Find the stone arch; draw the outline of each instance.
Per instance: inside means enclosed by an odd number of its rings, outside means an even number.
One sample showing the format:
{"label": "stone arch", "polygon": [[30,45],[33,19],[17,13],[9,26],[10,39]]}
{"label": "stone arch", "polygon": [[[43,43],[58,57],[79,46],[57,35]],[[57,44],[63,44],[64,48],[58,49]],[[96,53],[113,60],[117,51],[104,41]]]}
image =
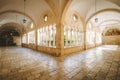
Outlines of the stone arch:
{"label": "stone arch", "polygon": [[110,11],[116,12],[120,13],[120,10],[119,9],[109,8],[110,9],[105,9],[98,11],[90,16],[86,21],[86,25],[88,23],[91,18],[99,14],[100,13]]}
{"label": "stone arch", "polygon": [[28,15],[25,13],[19,11],[13,10],[6,10],[8,11],[4,11],[0,13],[0,15],[7,13],[15,13],[20,14],[29,18],[35,25],[36,27],[36,24],[34,20]]}

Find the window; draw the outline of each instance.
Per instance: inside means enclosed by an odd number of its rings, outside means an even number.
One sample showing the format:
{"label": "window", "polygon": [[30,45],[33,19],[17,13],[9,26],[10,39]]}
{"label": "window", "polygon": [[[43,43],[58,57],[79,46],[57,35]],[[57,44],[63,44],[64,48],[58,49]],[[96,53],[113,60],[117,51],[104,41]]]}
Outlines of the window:
{"label": "window", "polygon": [[87,44],[94,44],[95,40],[95,33],[91,24],[92,23],[88,23],[87,28],[86,32],[87,30],[86,35],[86,40]]}
{"label": "window", "polygon": [[38,29],[38,45],[40,46],[53,47],[55,48],[56,46],[56,24],[52,24],[54,25],[45,26],[47,27],[42,27]]}
{"label": "window", "polygon": [[28,33],[28,44],[35,44],[35,31],[32,31]]}
{"label": "window", "polygon": [[26,41],[27,37],[26,39],[26,34],[23,34],[22,39],[22,43],[27,43],[27,39]]}
{"label": "window", "polygon": [[45,23],[48,19],[48,16],[46,14],[44,17],[44,21]]}
{"label": "window", "polygon": [[79,27],[73,27],[65,25],[64,28],[64,48],[71,47],[79,46],[83,46],[84,42],[84,33],[80,31]]}
{"label": "window", "polygon": [[87,43],[90,44],[94,44],[95,40],[95,32],[91,31],[87,31],[86,35],[87,39]]}
{"label": "window", "polygon": [[78,21],[78,18],[76,14],[74,14],[73,17],[73,21],[76,22]]}
{"label": "window", "polygon": [[102,43],[102,37],[101,33],[96,33],[96,43]]}

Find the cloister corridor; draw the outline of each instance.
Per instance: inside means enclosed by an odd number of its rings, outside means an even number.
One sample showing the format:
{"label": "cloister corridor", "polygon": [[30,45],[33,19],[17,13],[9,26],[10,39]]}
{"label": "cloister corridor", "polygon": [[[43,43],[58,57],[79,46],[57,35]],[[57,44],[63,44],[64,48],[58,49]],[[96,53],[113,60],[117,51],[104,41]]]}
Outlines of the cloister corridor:
{"label": "cloister corridor", "polygon": [[0,80],[120,80],[120,0],[0,0]]}

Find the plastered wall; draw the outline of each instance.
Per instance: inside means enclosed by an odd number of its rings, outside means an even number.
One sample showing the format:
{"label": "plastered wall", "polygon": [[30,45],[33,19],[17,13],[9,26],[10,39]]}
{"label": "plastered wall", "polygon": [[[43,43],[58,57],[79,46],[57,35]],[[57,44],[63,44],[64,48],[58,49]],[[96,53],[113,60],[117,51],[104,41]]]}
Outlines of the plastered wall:
{"label": "plastered wall", "polygon": [[17,46],[21,46],[21,37],[15,36],[13,38],[14,40],[14,44],[15,42]]}

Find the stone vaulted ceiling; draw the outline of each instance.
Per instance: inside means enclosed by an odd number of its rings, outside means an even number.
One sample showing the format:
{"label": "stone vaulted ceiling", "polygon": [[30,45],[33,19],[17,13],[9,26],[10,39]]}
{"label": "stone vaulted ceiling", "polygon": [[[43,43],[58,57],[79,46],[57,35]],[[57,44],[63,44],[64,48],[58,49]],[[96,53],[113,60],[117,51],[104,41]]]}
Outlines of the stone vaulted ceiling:
{"label": "stone vaulted ceiling", "polygon": [[[49,12],[53,15],[58,19],[61,20],[62,16],[64,17],[63,18],[67,16],[71,11],[75,11],[80,15],[82,20],[83,20],[84,24],[85,24],[90,21],[91,22],[94,24],[94,21],[95,13],[100,11],[103,10],[103,11],[103,13],[99,13],[97,14],[98,18],[104,18],[109,13],[108,18],[101,20],[100,21],[97,25],[101,23],[101,25],[103,21],[107,21],[113,19],[114,16],[114,20],[119,22],[120,20],[120,13],[119,15],[120,9],[120,0],[96,0],[96,12],[95,9],[95,0],[26,0],[25,3],[25,16],[24,13],[24,0],[0,0],[0,26],[1,26],[8,23],[15,23],[22,27],[25,26],[31,22],[34,22],[36,25],[36,27],[39,23],[40,19],[40,15],[47,11],[48,12]],[[22,21],[24,17],[27,19],[28,23],[24,24]],[[108,13],[104,11],[106,9],[106,10],[109,9],[112,11],[110,12]],[[112,8],[113,9],[113,13],[112,10]],[[116,8],[117,12],[115,10]],[[66,15],[63,15],[64,13]],[[108,25],[108,22],[107,23]],[[105,26],[105,23],[104,24]]]}

